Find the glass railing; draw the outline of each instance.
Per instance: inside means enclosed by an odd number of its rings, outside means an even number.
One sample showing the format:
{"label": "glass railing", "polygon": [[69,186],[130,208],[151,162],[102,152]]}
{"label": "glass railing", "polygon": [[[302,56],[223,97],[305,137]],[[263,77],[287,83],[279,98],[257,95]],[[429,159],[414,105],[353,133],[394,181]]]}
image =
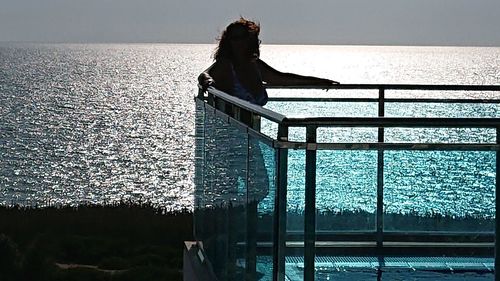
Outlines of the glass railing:
{"label": "glass railing", "polygon": [[[495,243],[497,202],[495,195],[499,190],[500,106],[500,86],[388,85],[339,85],[331,89],[331,97],[286,96],[286,91],[315,91],[314,87],[280,89],[281,94],[271,99],[264,109],[211,88],[196,97],[196,160],[194,233],[219,280],[334,280],[340,272],[348,275],[350,267],[367,268],[381,274],[389,268],[416,270],[434,268],[440,272],[445,268],[490,272],[492,279],[495,265]],[[366,93],[359,96],[335,95],[343,91]]]}

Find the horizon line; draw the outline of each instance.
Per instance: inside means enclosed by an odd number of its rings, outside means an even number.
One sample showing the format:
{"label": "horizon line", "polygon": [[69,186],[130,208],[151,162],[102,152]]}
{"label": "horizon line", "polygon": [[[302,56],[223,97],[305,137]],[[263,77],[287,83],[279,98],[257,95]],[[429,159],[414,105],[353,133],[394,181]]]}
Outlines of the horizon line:
{"label": "horizon line", "polygon": [[[473,47],[483,47],[500,48],[500,45],[490,44],[438,44],[410,44],[388,43],[340,43],[336,44],[328,43],[293,43],[279,42],[277,43],[264,43],[261,45],[273,45],[306,46],[349,46],[364,47],[362,46],[371,47]],[[146,44],[184,45],[217,45],[217,42],[208,43],[206,42],[182,42],[154,41],[33,41],[23,40],[17,41],[5,40],[0,40],[0,43],[23,44],[77,44],[82,45],[86,44],[90,45],[109,44],[114,44],[118,45],[123,44],[137,45]]]}

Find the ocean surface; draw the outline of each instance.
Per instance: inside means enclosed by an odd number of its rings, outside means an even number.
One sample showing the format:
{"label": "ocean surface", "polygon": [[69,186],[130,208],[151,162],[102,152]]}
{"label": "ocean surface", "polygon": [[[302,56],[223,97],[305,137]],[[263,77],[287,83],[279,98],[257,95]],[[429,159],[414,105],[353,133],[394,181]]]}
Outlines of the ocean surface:
{"label": "ocean surface", "polygon": [[[0,43],[0,205],[21,204],[42,206],[49,205],[76,205],[84,203],[108,204],[123,201],[146,202],[172,210],[193,209],[195,103],[193,98],[197,91],[196,76],[211,64],[214,45],[148,44],[32,44]],[[262,45],[262,59],[278,70],[328,78],[344,83],[483,84],[500,84],[500,48],[446,47],[311,46]],[[404,113],[397,109],[387,114],[397,114],[434,116],[445,113],[439,108],[430,110],[417,105],[406,109]],[[500,116],[500,108],[496,107],[478,109],[469,107],[454,111],[457,116],[480,113],[485,116]],[[267,106],[295,116],[307,116],[307,106],[287,108],[271,103]],[[272,90],[270,95],[298,95],[297,91]],[[338,112],[331,107],[323,110],[349,115],[348,110],[359,112],[354,106]],[[466,95],[496,96],[492,93],[466,93]],[[320,95],[336,95],[335,91],[319,91]],[[433,94],[456,96],[460,93],[438,93]],[[488,173],[485,178],[491,182],[493,175]],[[394,131],[394,137],[405,135]],[[442,195],[434,193],[435,201]],[[478,134],[477,140],[482,141],[484,137]],[[298,205],[302,200],[292,198]],[[492,198],[486,198],[485,202],[491,203]]]}

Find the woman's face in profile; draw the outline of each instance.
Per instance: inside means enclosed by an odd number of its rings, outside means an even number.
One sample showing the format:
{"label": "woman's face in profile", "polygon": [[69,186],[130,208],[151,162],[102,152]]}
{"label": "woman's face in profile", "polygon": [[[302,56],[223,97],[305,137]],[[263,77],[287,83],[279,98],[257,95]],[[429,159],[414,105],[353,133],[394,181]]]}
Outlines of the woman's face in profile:
{"label": "woman's face in profile", "polygon": [[230,40],[233,53],[234,53],[242,57],[247,57],[252,60],[257,59],[259,52],[259,40],[257,35],[250,33],[242,27],[238,27],[233,29],[229,35]]}

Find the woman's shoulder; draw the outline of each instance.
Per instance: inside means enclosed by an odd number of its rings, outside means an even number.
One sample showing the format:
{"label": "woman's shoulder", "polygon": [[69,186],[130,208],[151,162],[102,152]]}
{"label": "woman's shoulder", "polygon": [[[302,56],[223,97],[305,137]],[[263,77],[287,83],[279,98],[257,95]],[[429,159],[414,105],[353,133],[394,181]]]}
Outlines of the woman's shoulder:
{"label": "woman's shoulder", "polygon": [[217,59],[211,67],[209,73],[214,80],[217,88],[224,91],[229,92],[232,88],[232,68],[231,64],[229,60],[221,59]]}
{"label": "woman's shoulder", "polygon": [[216,68],[218,72],[219,71],[231,71],[232,67],[232,64],[230,60],[228,59],[222,58],[220,58],[216,60],[213,66],[213,68]]}

